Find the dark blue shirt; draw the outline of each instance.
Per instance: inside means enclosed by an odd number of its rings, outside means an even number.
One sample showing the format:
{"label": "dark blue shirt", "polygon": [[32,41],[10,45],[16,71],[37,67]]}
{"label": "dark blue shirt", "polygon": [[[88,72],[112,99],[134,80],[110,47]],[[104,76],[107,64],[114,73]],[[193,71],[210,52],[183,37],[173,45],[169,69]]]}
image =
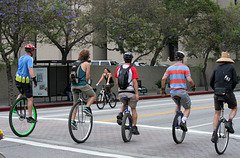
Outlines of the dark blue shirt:
{"label": "dark blue shirt", "polygon": [[213,90],[216,88],[227,88],[225,89],[229,92],[233,92],[233,91],[236,86],[238,82],[237,80],[237,76],[235,68],[232,64],[228,63],[226,63],[224,64],[218,65],[213,72],[210,81],[210,85]]}

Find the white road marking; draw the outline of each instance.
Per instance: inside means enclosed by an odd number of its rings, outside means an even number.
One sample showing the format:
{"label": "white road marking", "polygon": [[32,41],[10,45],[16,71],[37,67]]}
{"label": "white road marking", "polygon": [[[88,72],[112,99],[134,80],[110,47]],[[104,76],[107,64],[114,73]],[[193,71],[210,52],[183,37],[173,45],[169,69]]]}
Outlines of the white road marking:
{"label": "white road marking", "polygon": [[[154,126],[144,125],[138,124],[137,126],[145,128],[148,128],[160,130],[172,130],[172,128],[170,127],[164,127]],[[190,129],[189,131],[188,129],[188,133],[202,134],[207,135],[212,135],[212,132],[208,132],[204,131],[194,130]],[[111,125],[115,125],[120,126],[116,124],[117,123],[109,122],[102,122],[94,121],[94,123],[105,124]],[[240,136],[240,135],[233,134],[232,133],[230,137],[233,138],[238,138],[239,140]]]}
{"label": "white road marking", "polygon": [[[195,128],[204,126],[212,124],[214,122],[209,122],[211,123],[207,123],[193,126],[187,127],[190,128]],[[240,119],[240,117],[236,117],[236,118],[233,119],[236,120]]]}
{"label": "white road marking", "polygon": [[122,155],[119,154],[107,153],[90,150],[81,149],[77,148],[74,148],[66,146],[54,145],[45,143],[41,143],[33,141],[18,139],[10,138],[6,137],[2,140],[5,141],[6,141],[18,143],[25,144],[38,147],[54,149],[58,150],[62,150],[67,151],[79,153],[90,155],[100,156],[105,157],[124,158],[132,158],[134,157]]}
{"label": "white road marking", "polygon": [[[147,100],[147,102],[143,103],[144,102],[138,103],[137,109],[141,109],[153,107],[166,105],[166,106],[170,105],[174,105],[175,106],[174,102],[171,99],[170,103],[169,100],[165,100],[166,102],[166,103],[161,100],[161,102],[158,100]],[[92,110],[94,114],[103,113],[118,111],[120,110],[117,108],[114,109],[108,109],[100,110],[96,109],[96,111],[94,110]],[[60,114],[56,114],[56,115],[51,114],[48,116],[49,115],[45,115],[45,117],[52,117],[50,118],[54,117],[63,116],[68,116],[69,114],[69,108],[68,111],[65,113],[61,112]],[[214,100],[212,99],[200,99],[198,100],[192,100],[192,102],[201,102],[205,100]],[[142,105],[140,104],[142,104],[146,106],[140,106]],[[147,105],[145,105],[145,104],[149,104]],[[108,106],[107,104],[106,106]],[[154,103],[156,104],[153,104]]]}

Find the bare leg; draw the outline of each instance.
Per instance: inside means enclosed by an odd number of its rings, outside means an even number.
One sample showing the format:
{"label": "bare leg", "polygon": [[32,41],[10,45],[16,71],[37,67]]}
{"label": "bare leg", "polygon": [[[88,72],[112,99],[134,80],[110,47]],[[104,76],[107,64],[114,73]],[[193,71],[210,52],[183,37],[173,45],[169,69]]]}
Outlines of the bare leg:
{"label": "bare leg", "polygon": [[16,100],[20,98],[22,95],[23,94],[19,94],[16,99]]}
{"label": "bare leg", "polygon": [[137,108],[131,108],[133,121],[133,126],[136,126],[137,122],[138,115],[136,109]]}
{"label": "bare leg", "polygon": [[188,118],[190,114],[190,110],[192,109],[188,108],[190,109],[185,109],[184,114],[184,116]]}
{"label": "bare leg", "polygon": [[28,102],[28,111],[29,117],[32,117],[33,103],[33,97],[29,98],[27,98]]}
{"label": "bare leg", "polygon": [[126,105],[122,105],[120,111],[122,113],[125,111],[126,107]]}
{"label": "bare leg", "polygon": [[94,96],[90,97],[89,98],[87,102],[86,107],[90,107],[92,105],[96,98],[95,94]]}
{"label": "bare leg", "polygon": [[216,129],[219,119],[219,118],[221,114],[221,110],[215,110],[215,113],[213,121],[213,129]]}
{"label": "bare leg", "polygon": [[72,120],[75,120],[77,109],[77,107],[76,107],[73,112],[72,116]]}
{"label": "bare leg", "polygon": [[234,118],[237,112],[237,105],[235,108],[231,109],[231,111],[229,115],[229,118]]}
{"label": "bare leg", "polygon": [[[74,91],[72,91],[73,99],[73,103],[74,105],[77,101],[78,100],[79,94]],[[75,108],[73,112],[72,119],[73,120],[75,120],[76,112],[77,112],[77,108]]]}

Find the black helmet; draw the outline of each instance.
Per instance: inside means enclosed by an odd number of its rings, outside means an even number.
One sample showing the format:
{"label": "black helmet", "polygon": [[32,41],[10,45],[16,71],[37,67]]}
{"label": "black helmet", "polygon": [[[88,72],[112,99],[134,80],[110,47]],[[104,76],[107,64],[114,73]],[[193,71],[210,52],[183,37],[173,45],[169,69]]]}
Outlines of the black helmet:
{"label": "black helmet", "polygon": [[126,64],[127,63],[131,63],[133,56],[131,52],[128,52],[124,53],[123,57]]}
{"label": "black helmet", "polygon": [[177,51],[175,55],[176,60],[179,61],[183,59],[185,57],[184,52],[180,51]]}

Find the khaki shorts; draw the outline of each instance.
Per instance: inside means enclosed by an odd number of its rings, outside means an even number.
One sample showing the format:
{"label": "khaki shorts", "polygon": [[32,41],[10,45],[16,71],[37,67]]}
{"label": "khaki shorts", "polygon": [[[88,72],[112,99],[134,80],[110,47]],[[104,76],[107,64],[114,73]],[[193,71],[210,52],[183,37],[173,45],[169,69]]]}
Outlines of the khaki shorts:
{"label": "khaki shorts", "polygon": [[132,93],[124,92],[123,93],[119,93],[118,96],[121,102],[125,105],[127,105],[127,100],[125,99],[122,98],[125,97],[126,97],[130,99],[128,102],[128,105],[132,108],[136,108],[137,104],[136,99],[136,94]]}
{"label": "khaki shorts", "polygon": [[87,96],[91,97],[96,95],[93,89],[90,85],[86,84],[88,85],[80,86],[73,86],[71,87],[71,91],[73,95],[73,99],[74,103],[78,100],[79,96],[79,94],[78,93],[74,91],[74,89],[78,89],[82,91],[82,93],[87,95]]}

